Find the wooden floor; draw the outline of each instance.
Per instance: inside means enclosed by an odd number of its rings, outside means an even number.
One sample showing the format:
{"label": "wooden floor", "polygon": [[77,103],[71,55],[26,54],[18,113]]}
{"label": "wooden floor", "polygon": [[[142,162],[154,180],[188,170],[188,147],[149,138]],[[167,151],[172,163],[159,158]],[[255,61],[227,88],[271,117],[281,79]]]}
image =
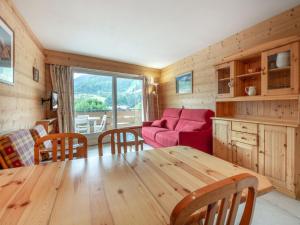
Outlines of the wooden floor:
{"label": "wooden floor", "polygon": [[[290,198],[276,191],[272,192],[258,198],[252,225],[300,225],[300,202]],[[88,154],[89,157],[98,157],[98,151],[97,146],[90,146]],[[104,146],[104,155],[110,155],[110,146]],[[147,150],[152,149],[152,147],[148,145],[144,145],[144,149]]]}

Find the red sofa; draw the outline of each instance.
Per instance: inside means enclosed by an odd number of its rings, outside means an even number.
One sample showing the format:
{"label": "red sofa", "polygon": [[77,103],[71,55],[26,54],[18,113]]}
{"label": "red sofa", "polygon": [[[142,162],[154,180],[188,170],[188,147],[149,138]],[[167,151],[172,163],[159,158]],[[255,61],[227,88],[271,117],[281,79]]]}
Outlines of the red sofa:
{"label": "red sofa", "polygon": [[152,126],[153,122],[143,122],[142,131],[142,135],[146,143],[154,147],[166,147],[180,145],[189,146],[200,150],[210,154],[212,153],[212,122],[211,117],[214,117],[214,112],[210,110],[204,109],[185,109],[169,108],[164,111],[161,121],[163,123],[159,126]]}

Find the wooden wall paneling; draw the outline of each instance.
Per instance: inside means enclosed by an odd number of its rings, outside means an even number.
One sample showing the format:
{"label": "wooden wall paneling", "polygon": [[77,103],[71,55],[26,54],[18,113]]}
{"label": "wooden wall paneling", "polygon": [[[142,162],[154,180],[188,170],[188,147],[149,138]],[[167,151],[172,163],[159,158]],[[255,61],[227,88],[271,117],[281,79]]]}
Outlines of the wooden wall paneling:
{"label": "wooden wall paneling", "polygon": [[258,119],[262,120],[265,119],[277,121],[286,121],[298,123],[298,119],[299,112],[298,105],[298,100],[279,100],[277,101],[268,101],[246,102],[235,102],[234,107],[233,117],[242,118]]}
{"label": "wooden wall paneling", "polygon": [[[36,120],[44,118],[45,114],[45,108],[42,107],[40,99],[45,96],[45,71],[44,66],[45,60],[41,45],[30,30],[14,6],[11,0],[2,0],[0,4],[1,17],[5,20],[14,32],[15,38],[15,54],[14,58],[15,62],[15,81],[14,85],[9,85],[0,83],[0,133],[23,128],[28,128],[34,125]],[[38,67],[39,71],[40,79],[38,83],[32,80],[32,66]]]}
{"label": "wooden wall paneling", "polygon": [[[294,150],[294,154],[295,153],[293,158],[295,169],[295,174],[294,172],[295,180],[294,184],[295,186],[295,190],[296,196],[299,196],[300,196],[300,163],[300,153],[299,149],[300,143],[300,129],[298,128],[296,128],[296,131],[295,142],[293,146]],[[300,197],[298,198],[299,199]]]}
{"label": "wooden wall paneling", "polygon": [[[214,65],[220,63],[224,57],[238,53],[240,53],[254,46],[278,39],[287,38],[299,35],[300,31],[300,6],[296,7],[278,15],[240,32],[233,35],[219,42],[199,51],[192,55],[178,61],[162,69],[160,80],[160,84],[162,88],[160,94],[161,99],[160,104],[161,111],[168,107],[179,107],[184,106],[188,108],[207,108],[215,110],[215,101],[217,90],[217,80],[215,74]],[[175,91],[175,76],[179,74],[190,70],[194,70],[194,93],[189,95],[177,95]]]}
{"label": "wooden wall paneling", "polygon": [[125,73],[129,74],[144,75],[153,77],[155,81],[158,81],[158,77],[160,76],[160,70],[158,69],[151,68],[132,64],[126,63],[110,60],[80,55],[74,54],[55,51],[49,50],[44,50],[46,56],[45,63],[48,64],[55,64],[76,67],[90,69],[106,71],[113,72]]}

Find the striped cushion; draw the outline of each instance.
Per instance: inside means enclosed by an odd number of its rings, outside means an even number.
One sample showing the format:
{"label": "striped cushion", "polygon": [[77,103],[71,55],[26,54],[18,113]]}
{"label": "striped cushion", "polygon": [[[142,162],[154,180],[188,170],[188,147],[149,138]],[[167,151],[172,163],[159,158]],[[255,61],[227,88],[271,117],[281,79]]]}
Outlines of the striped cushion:
{"label": "striped cushion", "polygon": [[22,162],[25,166],[33,165],[34,163],[34,141],[29,130],[20,130],[8,135],[8,136],[15,147],[16,152],[17,151]]}
{"label": "striped cushion", "polygon": [[[40,125],[38,125],[29,130],[35,142],[38,138],[43,137],[47,135],[47,133],[45,129],[44,126]],[[52,149],[52,144],[50,140],[46,140],[41,146],[40,144],[40,149]],[[50,158],[49,152],[40,152],[40,153],[42,160],[42,161],[47,160],[51,159]]]}
{"label": "striped cushion", "polygon": [[7,136],[4,136],[0,137],[0,153],[4,160],[8,168],[12,168],[24,166],[17,151],[16,152],[16,147],[9,137]]}

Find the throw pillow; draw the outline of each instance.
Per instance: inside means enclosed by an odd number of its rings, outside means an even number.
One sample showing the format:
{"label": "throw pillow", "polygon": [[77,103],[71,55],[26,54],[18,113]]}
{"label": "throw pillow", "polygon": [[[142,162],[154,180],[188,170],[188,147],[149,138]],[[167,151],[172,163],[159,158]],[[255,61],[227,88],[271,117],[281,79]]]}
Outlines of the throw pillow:
{"label": "throw pillow", "polygon": [[166,120],[156,120],[152,122],[151,126],[154,127],[164,127],[165,121]]}
{"label": "throw pillow", "polygon": [[15,146],[12,142],[8,136],[4,136],[0,138],[0,153],[5,162],[8,167],[9,168],[13,168],[20,167],[24,166],[23,162],[22,162],[18,153],[15,148]]}

